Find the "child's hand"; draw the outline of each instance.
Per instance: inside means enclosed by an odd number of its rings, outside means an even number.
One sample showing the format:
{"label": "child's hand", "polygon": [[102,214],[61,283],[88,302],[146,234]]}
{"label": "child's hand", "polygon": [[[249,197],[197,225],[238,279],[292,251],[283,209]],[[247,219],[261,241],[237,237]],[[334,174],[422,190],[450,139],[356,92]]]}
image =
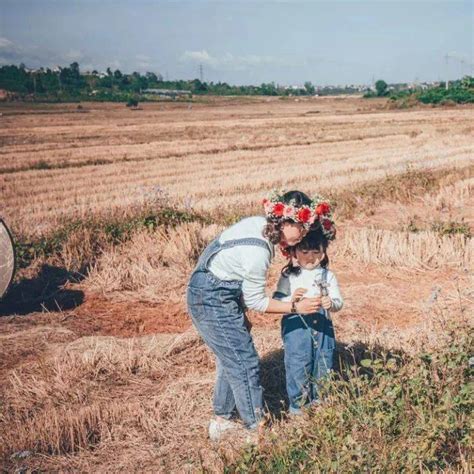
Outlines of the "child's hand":
{"label": "child's hand", "polygon": [[292,296],[292,301],[294,301],[296,302],[300,300],[307,291],[307,289],[302,288],[297,288]]}
{"label": "child's hand", "polygon": [[319,297],[305,298],[301,299],[300,301],[296,303],[296,308],[298,313],[305,314],[310,314],[316,312],[320,309],[321,305],[321,297],[317,296]]}
{"label": "child's hand", "polygon": [[321,305],[325,310],[329,310],[332,306],[332,301],[330,297],[328,296],[323,296],[321,300]]}

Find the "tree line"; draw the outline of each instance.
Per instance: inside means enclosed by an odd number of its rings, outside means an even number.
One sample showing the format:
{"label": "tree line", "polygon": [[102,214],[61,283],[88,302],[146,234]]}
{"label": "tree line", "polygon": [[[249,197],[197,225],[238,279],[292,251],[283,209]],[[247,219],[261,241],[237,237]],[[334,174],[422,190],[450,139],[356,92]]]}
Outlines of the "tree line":
{"label": "tree line", "polygon": [[419,102],[426,104],[434,104],[447,105],[457,103],[474,103],[474,77],[466,76],[459,80],[451,81],[447,84],[442,82],[430,87],[422,87],[416,86],[409,88],[394,88],[390,89],[387,83],[383,80],[378,80],[375,84],[375,90],[367,92],[364,96],[365,98],[382,97],[387,97],[402,106],[407,106]]}
{"label": "tree line", "polygon": [[[206,82],[198,79],[165,81],[162,76],[153,72],[125,74],[118,69],[113,71],[109,67],[104,74],[97,71],[81,73],[79,63],[73,62],[68,67],[30,69],[22,65],[7,65],[0,67],[0,89],[7,91],[11,99],[30,100],[63,101],[88,100],[137,102],[154,98],[145,92],[150,89],[163,89],[179,91],[187,91],[192,95],[198,95],[295,96],[322,95],[352,94],[361,92],[353,86],[317,88],[308,80],[303,86],[296,88],[283,87],[271,82],[258,85],[230,85],[225,82]],[[393,100],[415,99],[424,103],[441,103],[445,102],[466,103],[474,103],[474,78],[467,76],[460,80],[450,82],[448,89],[443,82],[428,88],[409,87],[405,84],[388,85],[384,80],[380,79],[375,84],[374,90],[367,90],[364,97],[387,97]]]}
{"label": "tree line", "polygon": [[[315,95],[316,87],[309,81],[299,88],[288,88],[278,85],[273,82],[256,85],[230,85],[225,82],[206,82],[198,79],[165,81],[162,76],[153,72],[125,74],[118,69],[113,71],[108,67],[105,74],[94,70],[87,73],[81,73],[79,64],[75,61],[67,67],[53,69],[45,68],[30,70],[23,65],[8,65],[0,67],[0,89],[4,89],[19,98],[31,98],[57,100],[81,99],[94,100],[127,100],[132,96],[139,96],[140,100],[144,100],[143,93],[148,89],[168,89],[180,91],[188,91],[194,95],[210,94],[215,95],[253,95],[276,96],[298,96]],[[347,94],[359,92],[355,88],[345,87],[317,89],[318,95],[341,94]]]}

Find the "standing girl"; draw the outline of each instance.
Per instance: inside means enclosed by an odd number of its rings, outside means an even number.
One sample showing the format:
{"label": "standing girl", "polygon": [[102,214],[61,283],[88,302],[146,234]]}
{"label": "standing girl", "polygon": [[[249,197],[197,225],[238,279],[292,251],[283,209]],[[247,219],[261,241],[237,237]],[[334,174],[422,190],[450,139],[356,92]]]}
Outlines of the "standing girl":
{"label": "standing girl", "polygon": [[[344,306],[335,275],[328,268],[329,260],[327,254],[328,240],[334,238],[334,228],[320,226],[306,235],[303,240],[290,250],[291,257],[296,259],[298,265],[294,266],[292,261],[283,269],[274,298],[292,302],[293,306],[289,314],[285,315],[282,320],[282,331],[286,377],[286,384],[290,405],[290,414],[300,414],[302,407],[319,401],[318,385],[332,368],[335,348],[335,338],[333,325],[328,313],[338,311]],[[302,302],[307,297],[316,297],[318,305],[317,312],[305,315],[301,314],[296,306],[297,302]]]}
{"label": "standing girl", "polygon": [[279,244],[284,247],[295,245],[304,237],[316,220],[316,210],[310,198],[302,192],[293,191],[280,195],[276,195],[264,200],[265,217],[256,216],[243,219],[227,229],[204,250],[191,276],[187,290],[188,309],[194,324],[204,341],[216,355],[217,375],[214,393],[214,417],[209,424],[209,437],[215,441],[226,431],[239,426],[231,420],[236,409],[246,428],[252,430],[256,429],[263,414],[263,392],[260,379],[259,360],[252,338],[245,324],[244,305],[260,312],[277,313],[287,313],[294,310],[301,314],[312,314],[320,307],[319,298],[306,298],[298,302],[285,302],[270,298],[265,294],[266,274],[274,253],[274,245]]}

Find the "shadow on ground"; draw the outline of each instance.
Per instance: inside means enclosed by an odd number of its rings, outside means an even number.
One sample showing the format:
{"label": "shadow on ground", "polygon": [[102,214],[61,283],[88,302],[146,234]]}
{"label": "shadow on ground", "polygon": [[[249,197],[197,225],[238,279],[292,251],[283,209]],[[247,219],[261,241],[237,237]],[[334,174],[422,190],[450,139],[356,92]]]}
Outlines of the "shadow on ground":
{"label": "shadow on ground", "polygon": [[286,391],[284,357],[284,353],[283,349],[277,349],[266,354],[261,360],[260,368],[261,368],[262,385],[264,389],[264,403],[272,417],[280,419],[284,416],[288,409],[288,399]]}
{"label": "shadow on ground", "polygon": [[14,283],[6,295],[0,302],[0,316],[4,316],[16,314],[21,315],[25,315],[29,313],[41,311],[59,311],[72,309],[80,305],[84,300],[84,295],[83,291],[64,288],[68,282],[77,282],[81,279],[80,275],[62,268],[44,264],[41,268],[37,275],[30,279],[26,278]]}
{"label": "shadow on ground", "polygon": [[[277,419],[282,419],[287,415],[289,404],[286,388],[284,358],[284,349],[277,349],[265,355],[261,360],[261,371],[262,383],[264,390],[264,402],[267,409],[271,416]],[[352,344],[344,344],[336,341],[336,348],[334,355],[333,368],[335,372],[336,379],[340,379],[347,380],[353,369],[370,377],[373,375],[372,370],[366,367],[361,367],[360,360],[367,359],[383,359],[389,357],[400,359],[407,356],[403,351],[390,351],[380,345],[369,346],[359,341]]]}

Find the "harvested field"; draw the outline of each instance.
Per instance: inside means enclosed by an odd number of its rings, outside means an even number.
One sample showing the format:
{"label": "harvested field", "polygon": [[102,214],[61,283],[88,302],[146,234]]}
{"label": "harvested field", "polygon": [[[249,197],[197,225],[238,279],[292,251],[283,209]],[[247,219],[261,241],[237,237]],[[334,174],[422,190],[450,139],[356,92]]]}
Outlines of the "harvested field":
{"label": "harvested field", "polygon": [[[0,413],[1,461],[6,470],[105,472],[220,472],[237,457],[239,445],[214,447],[206,438],[206,425],[211,412],[214,360],[190,327],[184,297],[186,281],[203,247],[231,222],[260,211],[260,201],[273,187],[298,188],[311,193],[326,193],[334,201],[338,238],[330,247],[331,268],[338,276],[346,307],[334,317],[341,358],[348,358],[353,347],[415,354],[441,343],[452,319],[472,324],[474,193],[474,107],[468,106],[388,110],[384,100],[317,98],[296,101],[273,98],[213,99],[191,104],[147,103],[135,112],[120,104],[84,104],[80,112],[74,104],[44,105],[0,104],[0,176],[1,214],[18,238],[21,264],[13,288],[0,305]],[[262,363],[266,402],[279,434],[296,424],[285,417],[286,404],[279,324],[280,316],[250,314]],[[273,291],[284,260],[279,254],[270,269],[268,291]]]}
{"label": "harvested field", "polygon": [[[263,190],[278,186],[302,187],[308,191],[342,189],[383,178],[387,174],[403,173],[409,165],[416,169],[462,168],[472,163],[472,109],[407,111],[397,112],[357,113],[357,101],[349,99],[339,113],[306,114],[319,105],[317,100],[288,104],[278,100],[216,110],[205,105],[188,110],[183,107],[162,112],[158,106],[145,104],[143,111],[133,112],[118,106],[106,106],[107,114],[94,108],[84,114],[57,116],[45,123],[34,115],[4,116],[1,134],[4,138],[0,180],[6,217],[13,227],[25,232],[37,225],[43,230],[54,227],[61,218],[74,216],[83,217],[90,213],[142,204],[156,193],[157,188],[167,191],[172,199],[205,211],[219,209],[231,212],[240,206],[252,206],[263,197]],[[43,150],[46,141],[49,148]]]}

